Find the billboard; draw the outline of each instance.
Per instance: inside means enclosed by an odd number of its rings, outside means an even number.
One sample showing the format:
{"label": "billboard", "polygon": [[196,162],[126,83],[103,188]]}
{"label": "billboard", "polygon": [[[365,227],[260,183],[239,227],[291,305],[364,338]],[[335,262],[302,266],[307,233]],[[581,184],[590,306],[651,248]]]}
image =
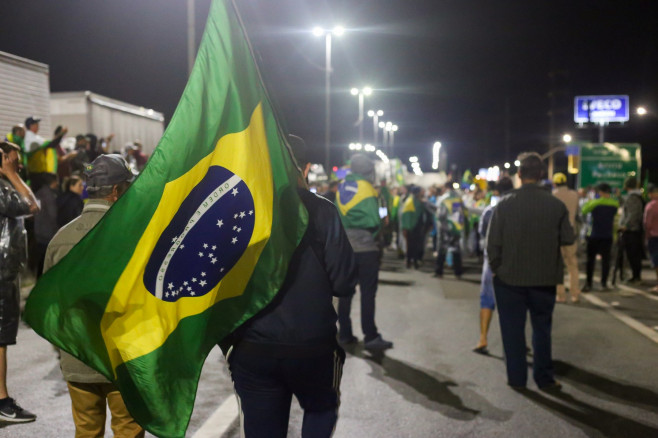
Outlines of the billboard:
{"label": "billboard", "polygon": [[611,122],[625,122],[629,120],[629,96],[625,95],[607,95],[603,96],[576,96],[574,103],[574,122],[581,124],[589,122],[603,124]]}

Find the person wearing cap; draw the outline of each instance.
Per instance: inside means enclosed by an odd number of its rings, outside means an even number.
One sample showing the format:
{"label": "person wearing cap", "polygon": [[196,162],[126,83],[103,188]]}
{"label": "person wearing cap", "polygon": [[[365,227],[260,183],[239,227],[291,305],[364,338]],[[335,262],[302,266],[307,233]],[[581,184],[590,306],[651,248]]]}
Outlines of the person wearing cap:
{"label": "person wearing cap", "polygon": [[[111,427],[116,437],[144,437],[145,432],[130,415],[117,388],[102,375],[66,352],[61,351],[60,367],[67,384],[72,404],[72,413],[77,436],[104,436],[107,405],[112,415]],[[48,245],[44,265],[44,274],[56,264],[98,223],[114,202],[116,202],[128,188],[134,177],[122,156],[116,154],[99,156],[85,170],[88,186],[89,199],[80,216],[60,229]]]}
{"label": "person wearing cap", "polygon": [[[375,173],[374,162],[364,154],[354,154],[351,159],[350,166],[351,172],[339,186],[336,201],[349,241],[355,253],[359,276],[359,283],[361,298],[361,324],[364,335],[364,348],[375,350],[384,350],[393,347],[393,343],[382,338],[375,323],[375,299],[377,290],[380,261],[380,250],[376,238],[381,229],[381,220],[379,213],[378,192],[374,189]],[[338,307],[339,329],[339,342],[346,345],[356,343],[357,339],[353,334],[350,314],[353,295],[340,298]]]}
{"label": "person wearing cap", "polygon": [[[304,412],[301,437],[331,437],[337,420],[340,397],[339,387],[346,353],[336,342],[336,327],[337,317],[331,298],[351,295],[358,279],[355,258],[344,230],[336,207],[326,199],[309,191],[301,181],[297,192],[308,213],[308,224],[305,234],[290,261],[285,281],[272,302],[223,341],[220,346],[226,355],[236,393],[239,399],[241,436],[249,438],[256,437],[286,438],[292,395],[296,396]],[[289,135],[289,143],[306,180],[310,168],[302,138]]]}
{"label": "person wearing cap", "polygon": [[[28,168],[32,189],[37,192],[44,183],[43,179],[46,173],[53,173],[58,174],[58,164],[65,163],[77,155],[77,151],[66,153],[60,145],[61,141],[68,131],[66,127],[62,128],[61,126],[56,129],[52,140],[46,140],[42,137],[38,135],[40,119],[30,116],[25,121],[25,125],[26,131],[24,141],[24,147],[28,157]],[[68,175],[59,175],[62,177]]]}
{"label": "person wearing cap", "polygon": [[626,254],[631,268],[632,276],[628,283],[631,284],[641,284],[642,259],[644,255],[642,222],[643,220],[644,202],[642,196],[642,191],[638,186],[638,180],[633,176],[629,176],[624,183],[624,188],[627,192],[622,208],[622,212],[619,225],[619,229],[622,233],[621,246]]}
{"label": "person wearing cap", "polygon": [[582,208],[582,215],[591,214],[591,226],[588,231],[587,244],[586,285],[581,289],[584,293],[591,291],[593,286],[593,274],[597,255],[601,255],[601,285],[604,290],[607,290],[607,280],[610,268],[610,257],[613,240],[613,229],[615,217],[619,208],[619,202],[611,197],[612,187],[606,183],[600,183],[596,188],[598,198],[588,201]]}
{"label": "person wearing cap", "polygon": [[[567,176],[563,173],[556,173],[553,177],[553,183],[555,187],[553,195],[565,204],[569,213],[569,220],[573,230],[577,229],[576,222],[579,206],[579,197],[576,191],[568,188],[567,183]],[[563,260],[570,279],[570,298],[573,303],[579,302],[580,287],[579,282],[579,276],[577,252],[577,241],[571,245],[561,246],[561,251]],[[557,284],[557,302],[562,303],[566,302],[566,295],[564,283]]]}
{"label": "person wearing cap", "polygon": [[18,405],[13,398],[9,397],[7,385],[7,346],[16,344],[20,313],[20,300],[19,273],[25,262],[26,248],[24,216],[37,213],[39,209],[36,197],[19,175],[20,165],[20,146],[9,142],[1,142],[0,146],[2,157],[0,168],[0,228],[2,235],[0,242],[0,398],[0,422],[11,422],[16,423],[34,421],[36,416]]}
{"label": "person wearing cap", "polygon": [[[653,267],[656,271],[656,275],[658,279],[658,185],[650,184],[647,190],[650,200],[650,201],[645,208],[643,222],[647,244],[651,262]],[[649,291],[654,293],[658,293],[658,286],[656,286]]]}

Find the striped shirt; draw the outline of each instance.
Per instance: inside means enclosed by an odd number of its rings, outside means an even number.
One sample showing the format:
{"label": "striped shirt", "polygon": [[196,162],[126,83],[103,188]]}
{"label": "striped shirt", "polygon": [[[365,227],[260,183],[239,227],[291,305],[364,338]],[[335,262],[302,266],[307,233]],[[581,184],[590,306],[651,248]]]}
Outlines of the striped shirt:
{"label": "striped shirt", "polygon": [[569,220],[569,214],[565,204],[537,184],[525,184],[520,189],[514,190],[499,202],[492,216],[487,236],[487,252],[492,270],[503,282],[515,286],[553,286],[563,282],[563,264],[559,246],[574,244],[575,238],[574,232]]}

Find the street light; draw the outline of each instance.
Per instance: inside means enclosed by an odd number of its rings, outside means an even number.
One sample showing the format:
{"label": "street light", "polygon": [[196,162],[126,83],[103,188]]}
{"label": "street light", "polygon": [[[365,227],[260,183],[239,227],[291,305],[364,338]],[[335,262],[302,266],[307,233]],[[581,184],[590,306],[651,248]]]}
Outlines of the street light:
{"label": "street light", "polygon": [[515,166],[518,167],[522,164],[521,163],[520,160],[515,160],[514,163]]}
{"label": "street light", "polygon": [[641,116],[646,115],[648,111],[646,111],[648,110],[644,107],[641,106],[637,108],[636,113]]}
{"label": "street light", "polygon": [[337,25],[332,30],[324,29],[321,27],[317,26],[312,29],[313,35],[317,37],[325,36],[325,112],[325,171],[329,173],[330,165],[330,125],[331,121],[330,114],[330,96],[331,74],[332,70],[331,61],[332,35],[339,36],[343,35],[346,32],[343,26]]}
{"label": "street light", "polygon": [[562,138],[562,140],[566,143],[570,143],[572,140],[572,136],[569,134],[564,134]]}
{"label": "street light", "polygon": [[373,118],[373,141],[376,147],[378,143],[378,127],[379,123],[378,121],[379,117],[383,116],[384,113],[383,110],[369,110],[367,114],[369,117]]}
{"label": "street light", "polygon": [[412,163],[418,163],[418,157],[416,156],[412,156],[410,157],[409,158],[409,162]]}
{"label": "street light", "polygon": [[505,164],[504,162],[504,167],[505,169],[509,169],[511,166],[512,165],[508,162],[506,162]]}
{"label": "street light", "polygon": [[438,170],[439,166],[441,143],[441,142],[436,142],[434,143],[433,148],[433,154],[432,169],[434,170]]}
{"label": "street light", "polygon": [[364,107],[364,102],[365,96],[370,96],[373,91],[371,87],[367,86],[360,90],[357,88],[351,88],[350,93],[354,96],[358,96],[359,114],[357,122],[354,124],[359,126],[359,141],[364,142],[363,133]]}

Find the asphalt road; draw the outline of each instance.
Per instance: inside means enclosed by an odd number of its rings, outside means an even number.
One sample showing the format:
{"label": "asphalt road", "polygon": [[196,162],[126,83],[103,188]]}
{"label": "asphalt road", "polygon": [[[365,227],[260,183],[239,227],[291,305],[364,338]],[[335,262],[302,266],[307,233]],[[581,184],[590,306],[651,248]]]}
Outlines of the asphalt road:
{"label": "asphalt road", "polygon": [[[490,336],[491,356],[481,356],[471,352],[478,338],[479,270],[473,260],[463,280],[457,281],[448,273],[440,280],[431,277],[431,266],[426,266],[417,271],[408,271],[388,253],[381,276],[377,307],[377,323],[385,338],[395,341],[395,348],[382,355],[370,355],[359,345],[349,351],[341,385],[342,403],[335,437],[616,437],[658,437],[658,344],[616,318],[604,308],[592,304],[587,300],[578,305],[557,305],[554,318],[553,347],[556,372],[564,387],[559,395],[539,392],[532,381],[525,393],[516,392],[507,387],[497,318],[493,321]],[[22,325],[17,345],[9,348],[9,385],[11,394],[25,407],[38,415],[37,422],[0,428],[0,437],[72,437],[73,433],[69,399],[52,347]],[[220,354],[215,349],[206,361],[188,437],[238,437],[237,421],[230,380]],[[641,309],[644,316],[658,301],[614,291],[592,294],[610,302],[619,301],[615,309]],[[288,437],[300,437],[302,411],[293,403]],[[359,335],[358,308],[355,304],[353,311],[355,329]],[[654,321],[650,314],[644,322]]]}

